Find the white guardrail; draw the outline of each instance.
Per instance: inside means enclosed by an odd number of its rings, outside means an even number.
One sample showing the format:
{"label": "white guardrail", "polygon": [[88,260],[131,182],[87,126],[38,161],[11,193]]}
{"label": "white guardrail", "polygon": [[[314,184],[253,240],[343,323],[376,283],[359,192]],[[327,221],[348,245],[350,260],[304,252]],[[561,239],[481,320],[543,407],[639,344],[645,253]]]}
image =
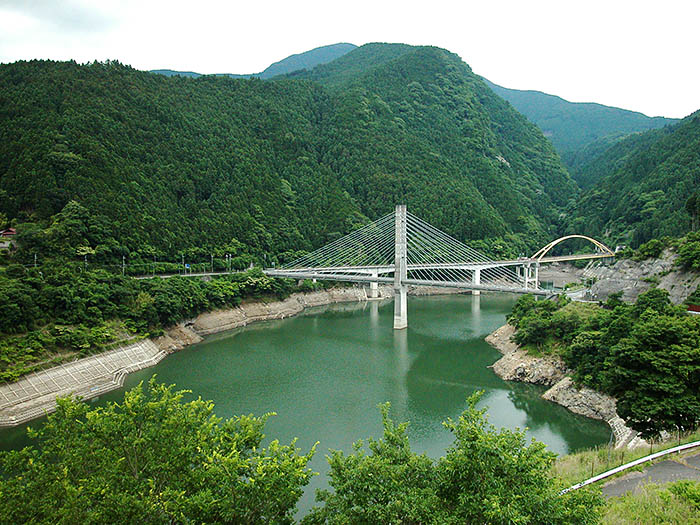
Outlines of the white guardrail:
{"label": "white guardrail", "polygon": [[560,495],[583,487],[624,471],[628,469],[644,463],[672,453],[678,452],[700,446],[700,440],[682,445],[646,456],[618,467],[612,469],[574,485],[562,491]]}

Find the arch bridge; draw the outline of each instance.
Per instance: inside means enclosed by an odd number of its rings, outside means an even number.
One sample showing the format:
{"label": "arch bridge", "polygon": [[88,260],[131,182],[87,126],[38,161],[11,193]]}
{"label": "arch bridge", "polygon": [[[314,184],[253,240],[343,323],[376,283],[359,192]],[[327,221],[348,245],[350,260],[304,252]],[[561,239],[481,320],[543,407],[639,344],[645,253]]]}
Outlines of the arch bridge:
{"label": "arch bridge", "polygon": [[[493,260],[446,234],[419,218],[407,212],[406,205],[397,205],[395,211],[335,241],[280,268],[269,268],[263,271],[269,276],[299,279],[330,280],[363,283],[369,283],[369,298],[378,298],[378,283],[392,284],[394,289],[394,329],[407,328],[407,286],[429,286],[467,289],[478,295],[482,290],[547,295],[552,293],[539,287],[539,268],[542,263],[614,257],[614,252],[600,242],[584,235],[569,235],[552,241],[529,257],[524,257],[514,260]],[[596,253],[557,256],[546,256],[558,244],[573,238],[585,239],[596,247]]]}

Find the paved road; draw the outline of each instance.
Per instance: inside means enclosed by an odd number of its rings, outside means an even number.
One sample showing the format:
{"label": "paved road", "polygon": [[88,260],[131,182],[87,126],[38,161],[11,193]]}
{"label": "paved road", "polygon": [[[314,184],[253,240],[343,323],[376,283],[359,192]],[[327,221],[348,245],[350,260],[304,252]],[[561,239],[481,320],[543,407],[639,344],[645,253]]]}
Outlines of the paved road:
{"label": "paved road", "polygon": [[686,455],[676,456],[649,466],[641,472],[632,472],[622,477],[613,480],[605,484],[601,490],[606,497],[620,496],[628,492],[636,490],[641,485],[651,482],[661,484],[685,479],[700,480],[700,452],[695,451]]}

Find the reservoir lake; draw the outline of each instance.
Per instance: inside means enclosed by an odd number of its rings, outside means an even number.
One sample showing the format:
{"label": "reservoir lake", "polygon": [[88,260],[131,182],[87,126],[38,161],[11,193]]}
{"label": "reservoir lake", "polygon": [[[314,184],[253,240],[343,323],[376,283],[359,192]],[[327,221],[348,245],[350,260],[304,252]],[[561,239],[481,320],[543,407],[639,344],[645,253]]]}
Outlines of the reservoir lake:
{"label": "reservoir lake", "polygon": [[[529,436],[545,443],[551,451],[561,454],[610,442],[610,428],[604,423],[575,415],[555,404],[540,399],[544,387],[503,381],[489,368],[501,355],[484,341],[485,336],[505,323],[505,317],[517,299],[513,294],[486,294],[477,297],[468,294],[408,297],[408,329],[393,331],[393,302],[389,300],[338,304],[308,309],[294,318],[262,322],[207,337],[204,341],[170,356],[156,366],[128,375],[124,388],[130,388],[157,373],[158,380],[193,392],[192,397],[213,400],[218,417],[275,412],[265,427],[266,441],[277,439],[286,444],[297,437],[297,447],[306,452],[318,441],[318,449],[309,467],[321,475],[314,476],[298,506],[302,514],[312,506],[315,488],[327,487],[327,450],[340,449],[350,453],[354,440],[381,437],[381,419],[377,404],[391,402],[391,418],[398,422],[409,421],[408,435],[413,450],[438,459],[454,439],[441,423],[449,418],[456,419],[466,407],[466,398],[476,390],[486,391],[479,405],[488,407],[489,420],[495,427],[526,428]],[[0,430],[0,449],[19,448],[29,443],[24,426]],[[123,398],[123,388],[88,402],[98,404]]]}

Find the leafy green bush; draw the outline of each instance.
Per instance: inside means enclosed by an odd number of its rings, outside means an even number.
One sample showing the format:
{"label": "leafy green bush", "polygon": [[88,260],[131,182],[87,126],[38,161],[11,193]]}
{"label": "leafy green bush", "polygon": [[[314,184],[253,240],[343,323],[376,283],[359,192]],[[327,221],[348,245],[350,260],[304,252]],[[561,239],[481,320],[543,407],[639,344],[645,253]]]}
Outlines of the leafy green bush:
{"label": "leafy green bush", "polygon": [[633,259],[639,261],[654,258],[659,258],[663,252],[668,246],[670,238],[666,237],[662,239],[653,239],[639,246],[635,252]]}
{"label": "leafy green bush", "polygon": [[686,304],[693,305],[700,305],[700,286],[698,286],[694,292],[685,300]]}
{"label": "leafy green bush", "polygon": [[681,480],[669,485],[668,490],[672,493],[693,506],[700,511],[700,482],[688,480]]}
{"label": "leafy green bush", "polygon": [[445,524],[480,523],[497,524],[524,523],[542,524],[597,523],[602,500],[599,492],[585,490],[559,495],[562,485],[549,474],[555,456],[540,442],[527,442],[524,431],[497,430],[489,424],[485,415],[486,409],[475,409],[481,393],[469,397],[468,407],[457,421],[450,420],[444,425],[454,434],[455,440],[444,456],[435,462],[423,454],[419,455],[411,451],[406,433],[407,423],[395,424],[388,416],[389,405],[382,405],[383,439],[368,441],[369,454],[361,441],[356,443],[352,455],[335,450],[329,458],[331,490],[318,491],[317,500],[321,503],[301,523],[308,524],[381,523],[408,523]]}
{"label": "leafy green bush", "polygon": [[276,440],[262,447],[263,430],[267,417],[240,416],[224,421],[214,415],[212,403],[200,399],[184,402],[184,393],[151,380],[146,390],[140,385],[125,393],[123,401],[92,409],[87,404],[69,399],[59,400],[58,408],[37,431],[29,431],[37,445],[18,451],[0,452],[0,506],[4,523],[291,523],[297,501],[313,473],[306,467],[315,450],[302,454],[293,443],[284,446]]}
{"label": "leafy green bush", "polygon": [[678,255],[677,263],[687,270],[700,271],[700,232],[691,232],[679,240],[676,244],[676,251]]}
{"label": "leafy green bush", "polygon": [[535,301],[533,297],[521,297],[513,309],[508,321],[518,328],[514,336],[515,342],[540,353],[559,353],[571,369],[577,382],[616,396],[618,412],[630,426],[646,437],[656,436],[660,431],[685,431],[695,429],[700,421],[700,318],[686,315],[685,309],[671,304],[668,291],[652,288],[639,296],[635,304],[629,305],[622,302],[619,295],[611,295],[603,308],[577,303],[564,304],[553,301]]}

